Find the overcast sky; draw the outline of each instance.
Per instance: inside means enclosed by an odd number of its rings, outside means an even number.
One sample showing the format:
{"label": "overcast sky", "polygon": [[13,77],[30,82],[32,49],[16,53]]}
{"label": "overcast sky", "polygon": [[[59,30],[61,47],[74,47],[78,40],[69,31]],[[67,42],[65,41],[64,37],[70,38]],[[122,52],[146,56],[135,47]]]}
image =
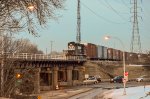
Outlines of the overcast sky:
{"label": "overcast sky", "polygon": [[[93,43],[98,45],[102,45],[119,49],[122,49],[122,46],[119,41],[113,39],[106,42],[103,38],[105,35],[109,35],[120,38],[124,44],[125,48],[126,51],[130,51],[131,38],[132,34],[132,21],[133,17],[130,17],[134,14],[130,12],[130,8],[133,7],[133,4],[130,4],[130,0],[81,0],[81,42],[84,43]],[[52,49],[60,52],[64,49],[67,49],[67,43],[71,41],[76,41],[76,37],[77,15],[77,0],[66,0],[65,6],[65,10],[60,10],[56,12],[57,16],[59,16],[59,18],[57,21],[51,20],[48,23],[47,28],[39,28],[39,33],[40,37],[35,37],[30,34],[26,33],[22,33],[18,36],[22,38],[27,38],[31,40],[31,42],[32,42],[38,45],[38,48],[45,52],[47,51],[49,54],[51,47],[51,41],[53,41],[53,44]],[[141,0],[138,0],[138,6],[142,8],[142,12],[140,8],[138,8],[138,15],[142,17],[142,21],[140,17],[138,18],[139,22],[139,30],[140,36],[141,41],[142,51],[150,50],[150,19],[150,0],[143,0],[141,3]]]}

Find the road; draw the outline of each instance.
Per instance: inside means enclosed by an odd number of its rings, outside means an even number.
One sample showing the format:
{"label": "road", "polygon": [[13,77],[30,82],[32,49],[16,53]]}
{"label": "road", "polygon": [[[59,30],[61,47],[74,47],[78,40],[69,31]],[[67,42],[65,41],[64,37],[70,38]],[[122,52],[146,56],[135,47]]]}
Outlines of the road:
{"label": "road", "polygon": [[87,92],[76,95],[69,98],[67,99],[91,99],[96,96],[102,93],[103,92],[102,88],[95,88]]}

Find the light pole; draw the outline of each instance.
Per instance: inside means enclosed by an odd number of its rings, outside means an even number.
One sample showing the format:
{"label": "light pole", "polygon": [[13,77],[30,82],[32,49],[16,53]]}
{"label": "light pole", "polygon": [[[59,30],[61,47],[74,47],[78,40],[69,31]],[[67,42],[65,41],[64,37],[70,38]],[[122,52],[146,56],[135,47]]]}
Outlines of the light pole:
{"label": "light pole", "polygon": [[2,43],[1,46],[1,58],[2,56],[1,61],[1,67],[0,68],[1,72],[0,70],[1,78],[1,86],[0,84],[1,88],[1,97],[3,95],[4,89],[4,60],[3,56],[4,52],[3,49],[4,51],[3,47],[4,49],[4,42],[3,44],[4,36],[3,38],[4,35],[2,33],[1,40],[2,40],[1,43]]}
{"label": "light pole", "polygon": [[[121,44],[123,48],[122,50],[123,52],[123,70],[124,80],[125,80],[125,74],[126,70],[125,65],[125,50],[124,52],[125,47],[123,42],[121,41],[122,40],[117,37],[107,36],[105,36],[104,39],[107,40],[113,38],[111,39],[115,39],[118,40]],[[126,95],[126,87],[125,89],[126,85],[126,81],[125,81],[123,81],[124,87],[123,95]]]}

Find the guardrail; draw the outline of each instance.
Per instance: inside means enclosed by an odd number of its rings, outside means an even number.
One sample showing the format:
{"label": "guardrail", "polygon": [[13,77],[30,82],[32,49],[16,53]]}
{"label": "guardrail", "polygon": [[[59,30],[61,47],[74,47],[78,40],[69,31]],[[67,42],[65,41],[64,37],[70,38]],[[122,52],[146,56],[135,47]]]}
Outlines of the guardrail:
{"label": "guardrail", "polygon": [[85,60],[87,59],[83,56],[73,56],[59,55],[53,55],[39,54],[25,53],[0,53],[0,58],[6,58],[19,59],[23,59],[38,60]]}

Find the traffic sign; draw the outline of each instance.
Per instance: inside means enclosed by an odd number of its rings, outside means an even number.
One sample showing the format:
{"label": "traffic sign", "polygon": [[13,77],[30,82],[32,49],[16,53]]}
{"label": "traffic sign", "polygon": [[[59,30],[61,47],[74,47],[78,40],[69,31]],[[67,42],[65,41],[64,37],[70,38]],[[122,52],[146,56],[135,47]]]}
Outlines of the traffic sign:
{"label": "traffic sign", "polygon": [[125,72],[125,76],[128,76],[128,72]]}

